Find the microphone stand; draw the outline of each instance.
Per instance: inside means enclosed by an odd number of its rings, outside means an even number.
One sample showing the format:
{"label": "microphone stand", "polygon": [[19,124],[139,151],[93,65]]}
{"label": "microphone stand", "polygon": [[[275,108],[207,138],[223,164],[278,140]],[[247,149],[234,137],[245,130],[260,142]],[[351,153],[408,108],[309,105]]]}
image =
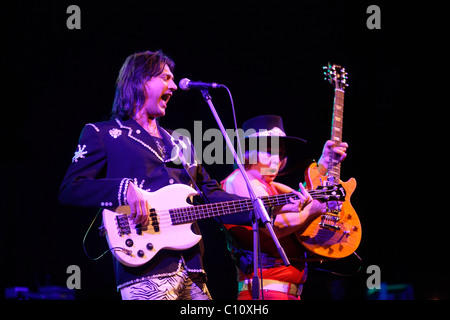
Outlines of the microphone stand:
{"label": "microphone stand", "polygon": [[252,281],[252,294],[253,300],[258,300],[259,296],[260,288],[259,289],[260,282],[258,274],[258,262],[259,254],[258,256],[259,240],[258,219],[261,221],[269,232],[273,240],[283,262],[285,266],[289,266],[290,263],[272,227],[271,220],[261,199],[257,197],[241,162],[238,157],[233,145],[230,140],[212,102],[212,99],[208,90],[200,90],[207,104],[208,104],[215,119],[229,148],[246,183],[253,206],[253,210],[254,214],[252,223],[253,233],[253,267],[254,275]]}

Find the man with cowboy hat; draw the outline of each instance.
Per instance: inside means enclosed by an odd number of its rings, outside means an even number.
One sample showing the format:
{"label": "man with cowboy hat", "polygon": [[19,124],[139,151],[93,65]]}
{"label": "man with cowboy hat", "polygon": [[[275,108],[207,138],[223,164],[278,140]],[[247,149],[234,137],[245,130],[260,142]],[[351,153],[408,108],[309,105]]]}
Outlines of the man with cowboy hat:
{"label": "man with cowboy hat", "polygon": [[[313,200],[311,196],[301,183],[299,184],[300,192],[294,190],[288,186],[274,181],[278,174],[286,165],[288,155],[293,151],[306,143],[303,139],[286,135],[281,117],[274,115],[262,115],[248,120],[243,124],[245,149],[244,160],[244,167],[254,190],[258,197],[275,195],[292,192],[298,194],[299,200],[291,199],[291,203],[274,208],[274,230],[292,265],[286,267],[280,258],[277,250],[270,235],[265,228],[260,228],[260,240],[262,272],[264,300],[299,300],[303,284],[306,279],[306,274],[305,251],[296,236],[296,232],[326,211],[326,204]],[[237,267],[237,275],[239,286],[238,300],[252,300],[251,282],[253,277],[252,262],[252,243],[253,239],[252,228],[248,226],[225,224],[229,247]],[[240,171],[236,169],[222,182],[222,186],[225,191],[242,196],[249,196],[245,181]],[[341,156],[339,161],[345,160],[346,155],[347,143],[342,143],[336,147],[331,140],[326,142],[317,167],[321,174],[326,174],[332,150]]]}

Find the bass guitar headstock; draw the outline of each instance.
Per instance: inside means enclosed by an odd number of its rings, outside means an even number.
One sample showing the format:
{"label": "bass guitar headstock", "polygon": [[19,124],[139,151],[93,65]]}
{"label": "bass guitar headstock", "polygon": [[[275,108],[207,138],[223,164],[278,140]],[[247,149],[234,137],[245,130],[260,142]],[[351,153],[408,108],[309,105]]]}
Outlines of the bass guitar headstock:
{"label": "bass guitar headstock", "polygon": [[318,200],[322,202],[335,201],[345,201],[346,193],[344,187],[340,184],[337,184],[333,185],[323,186],[319,186],[314,190],[310,190],[308,191],[314,199]]}

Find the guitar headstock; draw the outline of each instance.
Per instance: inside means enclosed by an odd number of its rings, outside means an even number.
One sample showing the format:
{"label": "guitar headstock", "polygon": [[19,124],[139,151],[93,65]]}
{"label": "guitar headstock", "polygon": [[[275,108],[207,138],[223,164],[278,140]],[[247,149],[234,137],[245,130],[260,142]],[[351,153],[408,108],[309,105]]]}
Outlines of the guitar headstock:
{"label": "guitar headstock", "polygon": [[336,185],[324,186],[319,186],[314,190],[309,191],[312,197],[322,202],[335,201],[345,201],[346,193],[344,187],[340,184]]}
{"label": "guitar headstock", "polygon": [[345,69],[338,65],[333,64],[333,66],[329,62],[328,65],[323,67],[325,76],[325,80],[329,81],[335,88],[336,89],[345,90],[345,87],[349,85],[345,82],[347,82],[348,76],[347,71],[346,73]]}

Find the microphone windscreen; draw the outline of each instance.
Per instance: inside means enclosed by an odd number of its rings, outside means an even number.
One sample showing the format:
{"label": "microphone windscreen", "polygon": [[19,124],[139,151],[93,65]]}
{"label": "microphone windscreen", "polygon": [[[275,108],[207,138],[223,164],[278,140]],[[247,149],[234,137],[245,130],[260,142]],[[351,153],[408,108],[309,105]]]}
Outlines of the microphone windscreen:
{"label": "microphone windscreen", "polygon": [[189,84],[190,80],[186,78],[184,78],[179,81],[179,86],[182,90],[186,91],[190,89],[189,86]]}

